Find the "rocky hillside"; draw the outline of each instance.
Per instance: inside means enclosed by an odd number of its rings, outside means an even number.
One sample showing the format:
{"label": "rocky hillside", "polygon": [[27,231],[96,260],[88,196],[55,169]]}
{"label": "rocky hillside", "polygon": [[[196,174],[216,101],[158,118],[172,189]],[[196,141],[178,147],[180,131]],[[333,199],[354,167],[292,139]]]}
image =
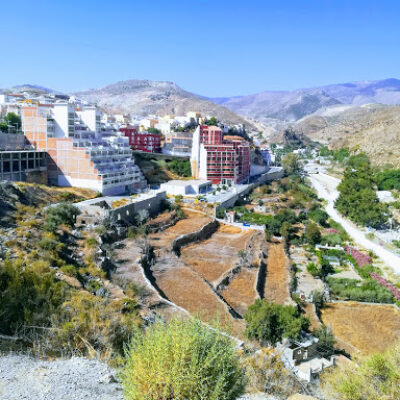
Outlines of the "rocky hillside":
{"label": "rocky hillside", "polygon": [[315,112],[319,109],[337,104],[346,104],[359,105],[371,103],[381,103],[391,105],[396,104],[400,104],[400,80],[394,79],[385,79],[387,80],[355,82],[323,86],[315,88],[311,88],[292,91],[265,91],[253,95],[210,99],[218,104],[223,105],[235,112],[242,115],[259,120],[270,125],[273,119],[284,121],[295,121]]}
{"label": "rocky hillside", "polygon": [[248,96],[228,98],[226,99],[215,99],[215,101],[242,115],[256,119],[268,123],[270,119],[274,119],[286,121],[295,121],[305,116],[314,112],[322,107],[340,103],[322,90],[311,91],[299,90],[292,92],[286,92],[282,91],[276,92],[263,92]]}
{"label": "rocky hillside", "polygon": [[390,106],[379,104],[369,104],[361,106],[341,106],[329,107],[303,119],[294,124],[292,128],[295,132],[304,134],[312,139],[328,145],[333,148],[346,147],[350,149],[359,149],[368,154],[374,164],[379,165],[392,164],[397,167],[400,167],[400,106]]}
{"label": "rocky hillside", "polygon": [[91,103],[96,103],[104,109],[109,111],[136,115],[161,114],[168,114],[183,115],[190,111],[200,111],[205,115],[214,116],[218,119],[224,122],[234,124],[245,124],[249,127],[251,126],[246,119],[236,114],[232,111],[225,107],[214,103],[199,96],[184,90],[173,82],[142,80],[129,80],[115,83],[99,89],[89,90],[73,93],[78,97]]}

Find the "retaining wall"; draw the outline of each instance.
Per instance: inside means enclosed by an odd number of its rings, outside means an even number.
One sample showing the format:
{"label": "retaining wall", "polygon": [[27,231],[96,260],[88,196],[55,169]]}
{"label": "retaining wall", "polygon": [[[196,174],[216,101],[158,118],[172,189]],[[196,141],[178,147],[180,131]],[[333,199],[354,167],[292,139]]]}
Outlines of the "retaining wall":
{"label": "retaining wall", "polygon": [[202,227],[200,230],[186,234],[182,234],[172,241],[171,245],[172,251],[179,256],[181,247],[182,247],[191,243],[200,241],[205,240],[211,236],[217,229],[219,224],[215,219]]}

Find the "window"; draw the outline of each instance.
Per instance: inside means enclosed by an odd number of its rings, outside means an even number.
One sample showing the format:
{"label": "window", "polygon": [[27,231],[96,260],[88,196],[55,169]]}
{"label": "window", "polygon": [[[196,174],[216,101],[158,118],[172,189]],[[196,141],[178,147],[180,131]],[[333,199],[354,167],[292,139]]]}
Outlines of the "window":
{"label": "window", "polygon": [[302,352],[302,350],[298,350],[298,354],[301,354]]}

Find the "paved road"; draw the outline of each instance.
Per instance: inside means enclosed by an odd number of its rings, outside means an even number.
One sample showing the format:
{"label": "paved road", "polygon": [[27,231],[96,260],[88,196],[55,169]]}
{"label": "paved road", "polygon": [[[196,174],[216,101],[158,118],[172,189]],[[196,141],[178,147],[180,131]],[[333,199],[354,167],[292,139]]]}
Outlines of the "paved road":
{"label": "paved road", "polygon": [[382,261],[393,269],[396,273],[400,273],[400,257],[390,251],[366,238],[365,233],[348,220],[341,216],[334,207],[334,203],[338,195],[337,187],[340,182],[340,180],[323,173],[311,174],[309,177],[312,184],[316,190],[319,197],[327,200],[328,204],[325,211],[331,216],[329,217],[341,224],[343,227],[356,243],[365,248],[374,252]]}

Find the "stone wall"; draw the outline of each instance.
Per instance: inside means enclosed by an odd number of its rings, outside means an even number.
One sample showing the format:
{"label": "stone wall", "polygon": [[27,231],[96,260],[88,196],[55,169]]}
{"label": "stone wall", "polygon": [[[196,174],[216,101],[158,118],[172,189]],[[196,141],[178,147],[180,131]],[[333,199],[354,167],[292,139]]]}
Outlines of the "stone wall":
{"label": "stone wall", "polygon": [[217,229],[219,225],[217,221],[213,220],[202,227],[200,230],[186,234],[180,235],[171,243],[172,251],[179,256],[181,247],[182,247],[191,243],[200,241],[205,240],[211,236]]}

